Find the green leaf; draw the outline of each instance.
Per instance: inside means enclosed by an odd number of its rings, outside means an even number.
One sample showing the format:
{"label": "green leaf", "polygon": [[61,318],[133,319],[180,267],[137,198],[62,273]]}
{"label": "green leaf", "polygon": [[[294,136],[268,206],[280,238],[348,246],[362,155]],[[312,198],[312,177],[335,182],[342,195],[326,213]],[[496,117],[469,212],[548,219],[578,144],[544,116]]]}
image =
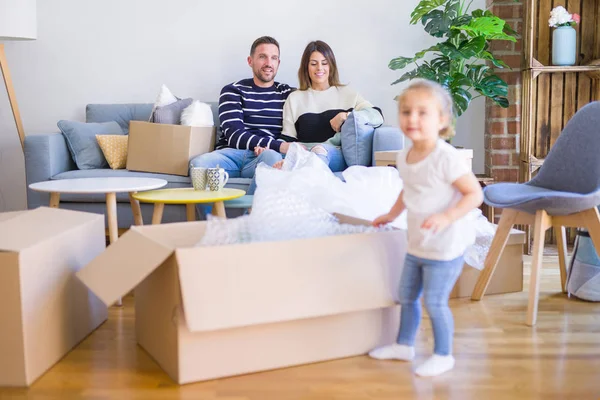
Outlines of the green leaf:
{"label": "green leaf", "polygon": [[447,0],[421,0],[411,14],[411,19],[410,24],[414,25],[421,20],[424,15],[446,3]]}
{"label": "green leaf", "polygon": [[467,59],[475,56],[482,52],[486,44],[486,41],[484,37],[479,36],[469,40],[465,40],[460,44],[458,49],[461,54]]}
{"label": "green leaf", "polygon": [[419,59],[423,58],[426,54],[428,52],[439,51],[437,44],[427,49],[421,51],[415,54],[415,58],[418,59]]}
{"label": "green leaf", "polygon": [[447,56],[441,55],[441,56],[434,58],[430,63],[431,67],[438,71],[449,71],[450,69],[450,64],[451,60]]}
{"label": "green leaf", "polygon": [[413,79],[417,77],[417,69],[415,69],[404,74],[398,79],[390,84],[392,85],[397,84],[403,82],[407,80]]}
{"label": "green leaf", "polygon": [[453,26],[452,29],[465,31],[471,36],[477,37],[482,36],[489,40],[506,40],[514,42],[516,41],[515,36],[510,36],[504,33],[505,21],[495,16],[474,17],[467,25]]}
{"label": "green leaf", "polygon": [[457,116],[462,115],[467,109],[471,101],[472,97],[471,93],[464,89],[459,87],[451,89],[451,93],[453,100],[454,105]]}
{"label": "green leaf", "polygon": [[464,25],[468,25],[472,19],[472,16],[468,15],[463,15],[459,16],[452,21],[452,27],[454,27]]}
{"label": "green leaf", "polygon": [[505,97],[500,96],[496,96],[491,98],[494,103],[495,103],[501,107],[506,108],[510,107],[509,106],[509,102],[507,98]]}
{"label": "green leaf", "polygon": [[468,65],[467,68],[467,76],[474,82],[478,83],[484,78],[486,74],[490,69],[491,68],[487,65],[483,64],[479,64],[475,65]]}
{"label": "green leaf", "polygon": [[405,68],[407,65],[412,63],[415,59],[415,58],[402,57],[399,57],[392,59],[389,63],[388,67],[393,70],[397,70]]}
{"label": "green leaf", "polygon": [[438,51],[438,46],[434,45],[427,49],[421,51],[415,54],[414,58],[402,57],[398,57],[393,59],[389,62],[388,67],[393,70],[397,70],[404,69],[407,65],[411,64],[416,61],[423,58],[426,54],[426,53],[434,51]]}
{"label": "green leaf", "polygon": [[465,75],[461,73],[456,73],[452,75],[452,78],[450,88],[452,89],[464,86],[472,87],[472,82],[470,78]]}
{"label": "green leaf", "polygon": [[471,14],[474,18],[487,17],[491,17],[495,15],[491,12],[492,11],[487,10],[475,9]]}
{"label": "green leaf", "polygon": [[505,23],[503,31],[506,34],[512,36],[514,36],[518,34],[508,23]]}
{"label": "green leaf", "polygon": [[509,66],[502,61],[498,59],[495,58],[490,52],[486,51],[484,51],[480,56],[480,58],[491,61],[494,66],[500,68],[509,68]]}
{"label": "green leaf", "polygon": [[475,90],[487,97],[491,98],[500,97],[506,97],[508,93],[508,86],[506,82],[497,76],[492,74],[493,75],[489,75],[483,79],[475,86]]}
{"label": "green leaf", "polygon": [[453,21],[457,18],[459,6],[460,6],[459,0],[449,0],[446,5],[444,10],[433,10],[423,16],[422,23],[426,32],[435,37],[442,37],[449,32]]}

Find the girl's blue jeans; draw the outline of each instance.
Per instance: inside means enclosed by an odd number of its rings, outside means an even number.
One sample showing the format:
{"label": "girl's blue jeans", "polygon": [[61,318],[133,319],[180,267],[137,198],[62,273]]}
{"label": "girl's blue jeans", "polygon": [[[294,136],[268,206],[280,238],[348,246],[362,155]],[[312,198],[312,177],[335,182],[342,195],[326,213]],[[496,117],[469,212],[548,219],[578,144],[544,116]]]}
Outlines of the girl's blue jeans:
{"label": "girl's blue jeans", "polygon": [[452,354],[452,346],[454,326],[453,317],[448,304],[449,296],[462,270],[464,260],[463,256],[447,261],[428,260],[407,254],[400,282],[400,299],[401,309],[400,328],[396,343],[413,347],[418,327],[421,320],[421,308],[420,297],[423,292],[425,306],[431,320],[434,338],[434,353],[443,356]]}

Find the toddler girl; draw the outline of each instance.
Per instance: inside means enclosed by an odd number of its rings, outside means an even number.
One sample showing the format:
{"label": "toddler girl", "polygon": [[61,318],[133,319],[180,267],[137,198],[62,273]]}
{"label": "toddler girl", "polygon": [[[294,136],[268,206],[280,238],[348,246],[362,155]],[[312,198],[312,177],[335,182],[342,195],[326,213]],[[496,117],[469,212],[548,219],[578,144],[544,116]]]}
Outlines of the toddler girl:
{"label": "toddler girl", "polygon": [[482,203],[483,197],[480,185],[465,160],[455,148],[443,140],[454,136],[452,99],[447,91],[439,84],[425,80],[415,80],[398,98],[400,126],[406,137],[412,141],[412,146],[400,151],[397,158],[397,167],[403,182],[403,189],[390,212],[375,219],[373,225],[378,226],[392,222],[406,209],[408,228],[408,248],[400,283],[401,317],[397,343],[372,350],[368,355],[377,359],[393,359],[409,361],[414,358],[414,342],[421,316],[420,296],[424,292],[424,303],[431,320],[435,344],[433,356],[415,370],[416,374],[422,376],[433,376],[441,374],[453,368],[455,361],[452,355],[453,319],[448,303],[449,295],[461,272],[463,265],[463,253],[474,240],[474,228],[465,216]]}

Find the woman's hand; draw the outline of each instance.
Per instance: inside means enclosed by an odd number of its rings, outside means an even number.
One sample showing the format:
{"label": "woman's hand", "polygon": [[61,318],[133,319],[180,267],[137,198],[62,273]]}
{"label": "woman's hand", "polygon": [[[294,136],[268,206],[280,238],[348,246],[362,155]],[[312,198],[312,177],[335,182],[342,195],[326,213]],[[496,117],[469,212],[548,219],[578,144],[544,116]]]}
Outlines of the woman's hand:
{"label": "woman's hand", "polygon": [[267,150],[267,148],[258,146],[257,145],[254,149],[254,153],[257,157],[258,156],[263,152]]}
{"label": "woman's hand", "polygon": [[284,161],[285,160],[281,160],[277,162],[271,166],[276,169],[282,169],[282,168]]}
{"label": "woman's hand", "polygon": [[330,120],[330,124],[332,128],[335,132],[340,132],[342,124],[345,122],[349,114],[348,112],[339,112],[334,118]]}
{"label": "woman's hand", "polygon": [[375,219],[372,223],[373,226],[378,227],[391,223],[397,218],[394,217],[389,213],[380,216]]}
{"label": "woman's hand", "polygon": [[441,213],[432,215],[426,219],[421,226],[422,229],[425,229],[430,231],[434,234],[441,232],[449,225],[451,224],[452,220],[445,214]]}

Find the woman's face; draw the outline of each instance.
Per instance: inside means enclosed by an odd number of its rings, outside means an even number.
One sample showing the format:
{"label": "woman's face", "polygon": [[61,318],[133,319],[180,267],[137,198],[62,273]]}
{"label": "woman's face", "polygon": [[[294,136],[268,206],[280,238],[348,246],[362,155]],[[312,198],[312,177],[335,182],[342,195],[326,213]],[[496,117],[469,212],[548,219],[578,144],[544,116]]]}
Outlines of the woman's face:
{"label": "woman's face", "polygon": [[329,79],[329,65],[327,59],[320,52],[314,51],[310,56],[308,67],[308,71],[312,86],[317,85],[322,86],[326,84],[328,85]]}

